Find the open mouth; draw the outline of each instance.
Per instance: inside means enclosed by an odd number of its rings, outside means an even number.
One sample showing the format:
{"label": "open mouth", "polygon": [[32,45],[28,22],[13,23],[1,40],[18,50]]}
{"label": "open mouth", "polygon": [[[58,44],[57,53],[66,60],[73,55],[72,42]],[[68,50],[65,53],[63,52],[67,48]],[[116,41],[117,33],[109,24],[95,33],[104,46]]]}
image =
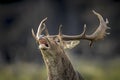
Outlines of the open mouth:
{"label": "open mouth", "polygon": [[46,39],[44,38],[40,38],[39,41],[39,48],[45,50],[49,48],[49,45]]}

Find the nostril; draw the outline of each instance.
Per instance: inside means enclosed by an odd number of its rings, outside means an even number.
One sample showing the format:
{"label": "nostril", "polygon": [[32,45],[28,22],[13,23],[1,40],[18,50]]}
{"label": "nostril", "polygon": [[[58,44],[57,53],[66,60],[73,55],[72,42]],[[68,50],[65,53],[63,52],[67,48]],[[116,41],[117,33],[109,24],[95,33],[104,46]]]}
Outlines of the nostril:
{"label": "nostril", "polygon": [[40,38],[39,41],[41,44],[46,44],[47,43],[45,39],[44,38]]}

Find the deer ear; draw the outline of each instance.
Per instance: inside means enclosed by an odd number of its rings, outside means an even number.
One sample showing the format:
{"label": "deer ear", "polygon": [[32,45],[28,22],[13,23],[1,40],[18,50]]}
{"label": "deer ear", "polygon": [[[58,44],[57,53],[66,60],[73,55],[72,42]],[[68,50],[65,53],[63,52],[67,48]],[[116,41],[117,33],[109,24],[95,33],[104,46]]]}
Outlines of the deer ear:
{"label": "deer ear", "polygon": [[80,42],[81,41],[76,40],[73,40],[69,41],[65,41],[63,42],[64,46],[64,49],[71,49],[77,46]]}

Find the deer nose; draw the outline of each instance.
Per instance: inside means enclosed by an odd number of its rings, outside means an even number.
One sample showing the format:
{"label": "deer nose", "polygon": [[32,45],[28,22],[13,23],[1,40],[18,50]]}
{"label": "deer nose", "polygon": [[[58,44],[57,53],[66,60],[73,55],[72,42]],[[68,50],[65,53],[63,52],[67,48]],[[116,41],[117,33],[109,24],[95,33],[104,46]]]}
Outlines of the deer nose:
{"label": "deer nose", "polygon": [[39,43],[42,44],[46,44],[47,42],[45,38],[43,37],[42,36],[39,40]]}
{"label": "deer nose", "polygon": [[49,45],[45,37],[41,37],[39,40],[39,48],[43,50],[45,50],[49,48]]}

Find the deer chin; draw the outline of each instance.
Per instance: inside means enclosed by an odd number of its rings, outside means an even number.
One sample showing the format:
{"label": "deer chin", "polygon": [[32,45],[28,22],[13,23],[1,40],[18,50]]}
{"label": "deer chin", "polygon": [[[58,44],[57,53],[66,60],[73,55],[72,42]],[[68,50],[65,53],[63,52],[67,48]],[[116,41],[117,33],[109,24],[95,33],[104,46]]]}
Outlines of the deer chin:
{"label": "deer chin", "polygon": [[39,49],[44,50],[48,50],[50,47],[49,48],[48,44],[40,44],[39,47]]}

